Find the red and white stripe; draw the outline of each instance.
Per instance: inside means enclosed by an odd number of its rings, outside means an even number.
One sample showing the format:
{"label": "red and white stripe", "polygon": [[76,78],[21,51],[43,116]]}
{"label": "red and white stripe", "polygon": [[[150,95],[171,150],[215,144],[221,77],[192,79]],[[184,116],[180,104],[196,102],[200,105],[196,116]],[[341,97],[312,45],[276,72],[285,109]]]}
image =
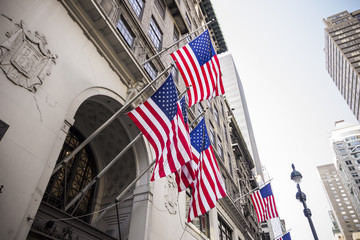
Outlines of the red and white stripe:
{"label": "red and white stripe", "polygon": [[177,101],[177,113],[172,121],[169,120],[159,107],[155,104],[150,97],[147,101],[135,109],[128,113],[128,115],[138,127],[147,139],[154,149],[156,156],[156,161],[151,181],[167,176],[181,168],[186,162],[190,161],[191,157],[190,143],[188,139],[188,132],[187,132],[181,111],[180,103]]}
{"label": "red and white stripe", "polygon": [[256,191],[250,195],[252,201],[257,215],[258,221],[258,222],[262,222],[270,219],[278,217],[278,215],[275,203],[274,195],[269,196],[265,198],[264,199],[261,195],[260,190]]}
{"label": "red and white stripe", "polygon": [[226,196],[226,192],[224,184],[213,152],[212,146],[209,146],[209,148],[200,154],[199,168],[197,172],[196,178],[191,185],[192,189],[192,196],[189,211],[188,218],[188,222],[192,221],[195,217],[202,215],[211,209],[215,207],[217,200]]}
{"label": "red and white stripe", "polygon": [[188,44],[171,54],[171,56],[175,62],[185,82],[185,84],[188,88],[188,93],[189,107],[190,107],[198,102],[220,95],[224,94],[224,89],[221,76],[220,64],[216,54],[207,63],[202,66],[200,66],[194,53],[191,48],[189,44]]}
{"label": "red and white stripe", "polygon": [[184,165],[176,172],[175,173],[175,179],[177,183],[178,189],[179,193],[180,192],[187,189],[192,183],[195,179],[198,170],[198,166],[199,160],[200,155],[195,148],[191,147],[192,151],[192,159]]}

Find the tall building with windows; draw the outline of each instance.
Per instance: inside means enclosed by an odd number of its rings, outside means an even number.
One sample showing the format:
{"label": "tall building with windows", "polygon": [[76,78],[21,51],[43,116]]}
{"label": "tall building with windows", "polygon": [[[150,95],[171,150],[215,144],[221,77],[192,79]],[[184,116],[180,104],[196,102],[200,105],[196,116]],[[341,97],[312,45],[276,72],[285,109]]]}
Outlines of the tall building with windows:
{"label": "tall building with windows", "polygon": [[328,72],[356,118],[360,121],[360,112],[359,108],[360,98],[360,10],[352,12],[344,11],[322,20],[326,26],[325,31],[325,49],[324,47],[326,63],[326,68]]}
{"label": "tall building with windows", "polygon": [[226,94],[226,98],[230,105],[237,121],[248,148],[254,160],[256,168],[256,174],[261,176],[263,182],[264,181],[264,177],[255,139],[250,117],[247,105],[244,91],[241,80],[236,67],[235,63],[231,54],[227,53],[224,53],[219,56],[219,60],[222,68],[222,73],[226,81],[224,81],[224,86]]}
{"label": "tall building with windows", "polygon": [[318,166],[317,168],[321,178],[323,186],[327,196],[330,205],[332,209],[331,216],[334,227],[333,229],[333,233],[337,238],[335,239],[352,239],[352,233],[360,231],[360,227],[359,216],[355,210],[354,206],[351,201],[349,196],[334,164],[325,164],[327,165]]}
{"label": "tall building with windows", "polygon": [[[148,141],[139,135],[139,130],[125,113],[149,98],[164,81],[168,75],[160,75],[172,62],[170,53],[185,44],[204,30],[203,24],[215,19],[208,27],[215,50],[219,54],[228,50],[210,0],[174,0],[79,0],[37,1],[3,0],[1,4],[0,27],[0,239],[136,239],[152,239],[156,240],[179,239],[263,240],[263,234],[256,220],[256,214],[247,194],[257,187],[252,171],[254,163],[241,132],[226,100],[221,97],[217,97],[188,109],[189,122],[195,121],[206,106],[211,109],[204,114],[211,141],[228,196],[218,201],[216,207],[189,223],[186,219],[189,202],[189,191],[178,193],[173,174],[150,183],[151,168],[133,186],[127,186],[149,166],[154,158],[154,152]],[[124,106],[129,106],[73,157],[66,162],[61,162],[78,146]],[[186,87],[176,69],[171,69],[180,94]],[[135,101],[129,104],[129,100],[157,77],[156,83],[150,87]],[[184,39],[165,52],[153,58],[159,52],[180,40]],[[128,149],[114,164],[109,165],[123,149]],[[199,28],[198,33],[187,35]]]}
{"label": "tall building with windows", "polygon": [[360,125],[353,125],[343,121],[337,121],[336,124],[335,130],[332,131],[332,144],[336,157],[336,163],[340,179],[341,179],[352,203],[356,212],[359,217],[360,215]]}

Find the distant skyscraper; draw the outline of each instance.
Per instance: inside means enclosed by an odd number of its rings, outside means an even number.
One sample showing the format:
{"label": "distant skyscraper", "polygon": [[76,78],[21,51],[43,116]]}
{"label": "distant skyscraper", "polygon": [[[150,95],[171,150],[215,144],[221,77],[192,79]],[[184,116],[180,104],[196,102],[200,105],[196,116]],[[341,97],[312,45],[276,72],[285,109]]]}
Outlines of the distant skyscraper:
{"label": "distant skyscraper", "polygon": [[261,176],[263,181],[265,181],[264,178],[259,156],[252,127],[248,109],[244,92],[242,84],[234,62],[233,58],[231,54],[225,53],[226,54],[219,55],[219,59],[222,71],[226,98],[230,105],[233,109],[233,113],[246,143],[250,153],[252,156],[255,163],[256,169],[257,174]]}
{"label": "distant skyscraper", "polygon": [[[337,170],[336,169],[334,164],[329,164],[325,165],[319,166],[317,168],[321,178],[323,186],[327,194],[328,199],[334,214],[329,216],[336,218],[332,220],[334,226],[333,231],[334,236],[341,237],[342,234],[345,236],[345,239],[351,240],[353,238],[351,236],[353,232],[359,231],[360,227],[359,218],[350,199],[348,194],[342,181],[341,180]],[[338,223],[340,227],[341,234],[339,234],[339,229],[336,228]]]}
{"label": "distant skyscraper", "polygon": [[349,106],[356,118],[360,121],[359,101],[360,103],[360,9],[351,13],[347,11],[342,12],[329,17],[323,20],[326,26],[325,31],[325,48],[324,48],[326,60],[326,68],[340,92]]}

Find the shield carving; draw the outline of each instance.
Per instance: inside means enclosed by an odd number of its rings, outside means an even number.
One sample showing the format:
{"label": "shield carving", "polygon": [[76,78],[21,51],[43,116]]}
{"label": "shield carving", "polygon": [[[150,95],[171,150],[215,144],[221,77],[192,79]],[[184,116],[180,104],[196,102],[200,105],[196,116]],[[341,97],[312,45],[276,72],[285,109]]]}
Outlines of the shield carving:
{"label": "shield carving", "polygon": [[20,24],[16,24],[16,30],[11,33],[5,33],[8,39],[0,45],[0,66],[9,80],[15,84],[25,88],[33,93],[37,91],[37,86],[42,84],[45,77],[50,75],[50,66],[55,63],[57,57],[44,47],[47,43],[45,37],[37,32],[33,34],[28,30],[25,29],[25,25],[22,21]]}

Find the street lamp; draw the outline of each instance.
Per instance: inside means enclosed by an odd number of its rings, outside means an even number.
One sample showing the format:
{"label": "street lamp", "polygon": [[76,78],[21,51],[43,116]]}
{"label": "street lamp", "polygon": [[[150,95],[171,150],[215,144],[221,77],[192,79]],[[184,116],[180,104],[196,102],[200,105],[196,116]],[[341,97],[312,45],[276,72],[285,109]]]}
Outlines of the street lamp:
{"label": "street lamp", "polygon": [[303,211],[305,216],[308,219],[313,236],[315,240],[318,240],[318,237],[313,224],[311,217],[311,212],[309,208],[307,208],[306,201],[306,195],[301,191],[300,184],[302,177],[301,173],[296,170],[294,164],[292,164],[292,166],[293,170],[291,174],[291,178],[297,185],[298,192],[296,194],[296,199],[302,202],[304,209]]}

